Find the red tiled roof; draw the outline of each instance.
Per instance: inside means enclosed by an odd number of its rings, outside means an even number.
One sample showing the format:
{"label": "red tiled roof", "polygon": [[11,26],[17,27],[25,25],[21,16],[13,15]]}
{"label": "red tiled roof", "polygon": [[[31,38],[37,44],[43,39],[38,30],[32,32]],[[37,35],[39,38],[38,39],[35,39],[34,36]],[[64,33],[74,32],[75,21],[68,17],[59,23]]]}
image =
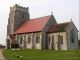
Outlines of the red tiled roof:
{"label": "red tiled roof", "polygon": [[49,32],[64,32],[66,27],[70,22],[66,22],[68,23],[64,23],[52,25],[48,31]]}
{"label": "red tiled roof", "polygon": [[44,27],[46,23],[47,23],[51,16],[51,15],[47,16],[42,17],[29,20],[28,20],[21,25],[16,31],[14,34],[25,33],[34,32],[41,31]]}

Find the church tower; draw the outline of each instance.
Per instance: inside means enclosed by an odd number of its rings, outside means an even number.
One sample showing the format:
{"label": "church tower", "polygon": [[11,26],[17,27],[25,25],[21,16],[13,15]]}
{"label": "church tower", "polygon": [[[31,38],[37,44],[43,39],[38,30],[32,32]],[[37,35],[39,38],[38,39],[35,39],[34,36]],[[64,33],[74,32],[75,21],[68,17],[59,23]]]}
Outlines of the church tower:
{"label": "church tower", "polygon": [[11,34],[16,31],[16,30],[19,26],[20,24],[26,20],[29,20],[30,19],[29,12],[29,8],[27,6],[27,8],[20,6],[16,4],[17,5],[15,5],[12,7],[10,7],[9,19],[8,20],[7,33],[8,35]]}

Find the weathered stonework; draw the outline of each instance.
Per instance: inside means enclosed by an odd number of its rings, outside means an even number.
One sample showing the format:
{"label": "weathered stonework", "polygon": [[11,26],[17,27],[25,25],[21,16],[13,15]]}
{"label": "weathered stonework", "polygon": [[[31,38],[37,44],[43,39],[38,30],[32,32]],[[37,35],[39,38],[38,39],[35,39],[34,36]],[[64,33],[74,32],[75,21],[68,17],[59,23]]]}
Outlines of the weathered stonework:
{"label": "weathered stonework", "polygon": [[29,20],[30,19],[29,12],[29,8],[27,6],[27,8],[16,5],[12,6],[14,7],[10,7],[10,12],[8,22],[8,27],[7,25],[8,29],[7,31],[9,31],[6,33],[11,34],[16,31],[16,30],[22,23],[23,22],[26,20]]}
{"label": "weathered stonework", "polygon": [[[16,35],[15,39],[17,41],[17,38],[18,38],[18,43],[21,48],[28,48],[28,49],[32,49],[33,48],[33,49],[42,49],[41,41],[42,41],[42,32],[37,32],[37,33],[20,34],[20,35]],[[40,40],[40,43],[36,43],[36,37],[38,33],[40,35],[40,39],[39,39]],[[28,43],[28,35],[31,36],[31,40],[30,43]],[[22,44],[20,44],[20,37],[21,35],[24,37],[22,38]],[[19,37],[19,38],[18,37]],[[25,45],[24,45],[25,44]]]}
{"label": "weathered stonework", "polygon": [[[12,7],[10,7],[10,11],[9,16],[7,28],[7,37],[11,37],[10,36],[10,34],[13,34],[20,25],[25,21],[30,19],[29,12],[29,8],[27,6],[27,8],[19,6],[17,4]],[[9,40],[8,38],[6,39]],[[8,45],[8,44],[7,43],[7,45]]]}
{"label": "weathered stonework", "polygon": [[66,32],[61,32],[57,33],[49,33],[48,36],[49,37],[51,38],[50,43],[48,47],[49,49],[53,49],[51,47],[52,40],[52,36],[54,36],[54,44],[53,47],[54,45],[54,50],[59,50],[58,47],[58,35],[63,36],[63,44],[60,44],[60,49],[63,50],[67,50],[67,41]]}

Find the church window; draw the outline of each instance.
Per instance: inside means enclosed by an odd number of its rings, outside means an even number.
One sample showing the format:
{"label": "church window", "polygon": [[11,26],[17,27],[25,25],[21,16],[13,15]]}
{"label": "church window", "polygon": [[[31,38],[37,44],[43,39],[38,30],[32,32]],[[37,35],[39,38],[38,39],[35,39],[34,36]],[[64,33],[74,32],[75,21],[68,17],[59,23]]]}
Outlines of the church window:
{"label": "church window", "polygon": [[50,35],[48,38],[48,42],[50,43]]}
{"label": "church window", "polygon": [[54,36],[52,36],[52,44],[54,44]]}
{"label": "church window", "polygon": [[63,36],[60,36],[61,44],[63,44]]}
{"label": "church window", "polygon": [[70,33],[70,42],[73,43],[75,42],[74,30],[72,29]]}
{"label": "church window", "polygon": [[23,12],[22,17],[23,18],[25,18],[25,12]]}
{"label": "church window", "polygon": [[20,34],[20,44],[22,44],[23,38],[22,34],[21,36]]}
{"label": "church window", "polygon": [[16,43],[18,43],[19,37],[19,35],[17,35]]}
{"label": "church window", "polygon": [[20,41],[20,44],[22,44],[22,38]]}
{"label": "church window", "polygon": [[51,46],[53,50],[54,48],[54,36],[52,34],[52,41]]}
{"label": "church window", "polygon": [[63,36],[58,35],[58,42],[61,44],[63,44]]}
{"label": "church window", "polygon": [[28,35],[28,43],[32,42],[31,41],[31,35]]}
{"label": "church window", "polygon": [[52,36],[52,41],[54,41],[54,36]]}
{"label": "church window", "polygon": [[40,35],[38,33],[36,36],[36,43],[40,43]]}
{"label": "church window", "polygon": [[22,19],[23,18],[26,16],[22,15]]}

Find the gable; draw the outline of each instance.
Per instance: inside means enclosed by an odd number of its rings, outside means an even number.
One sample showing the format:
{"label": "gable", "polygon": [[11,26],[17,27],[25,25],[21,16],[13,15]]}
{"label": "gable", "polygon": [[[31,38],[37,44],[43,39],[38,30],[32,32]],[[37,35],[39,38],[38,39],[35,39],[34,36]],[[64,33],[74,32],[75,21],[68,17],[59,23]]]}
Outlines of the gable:
{"label": "gable", "polygon": [[50,18],[43,29],[43,31],[47,32],[50,27],[55,24],[57,24],[56,20],[53,15],[53,13]]}
{"label": "gable", "polygon": [[72,29],[76,29],[74,30],[78,32],[78,29],[77,28],[72,21],[71,21],[65,29],[67,31]]}

